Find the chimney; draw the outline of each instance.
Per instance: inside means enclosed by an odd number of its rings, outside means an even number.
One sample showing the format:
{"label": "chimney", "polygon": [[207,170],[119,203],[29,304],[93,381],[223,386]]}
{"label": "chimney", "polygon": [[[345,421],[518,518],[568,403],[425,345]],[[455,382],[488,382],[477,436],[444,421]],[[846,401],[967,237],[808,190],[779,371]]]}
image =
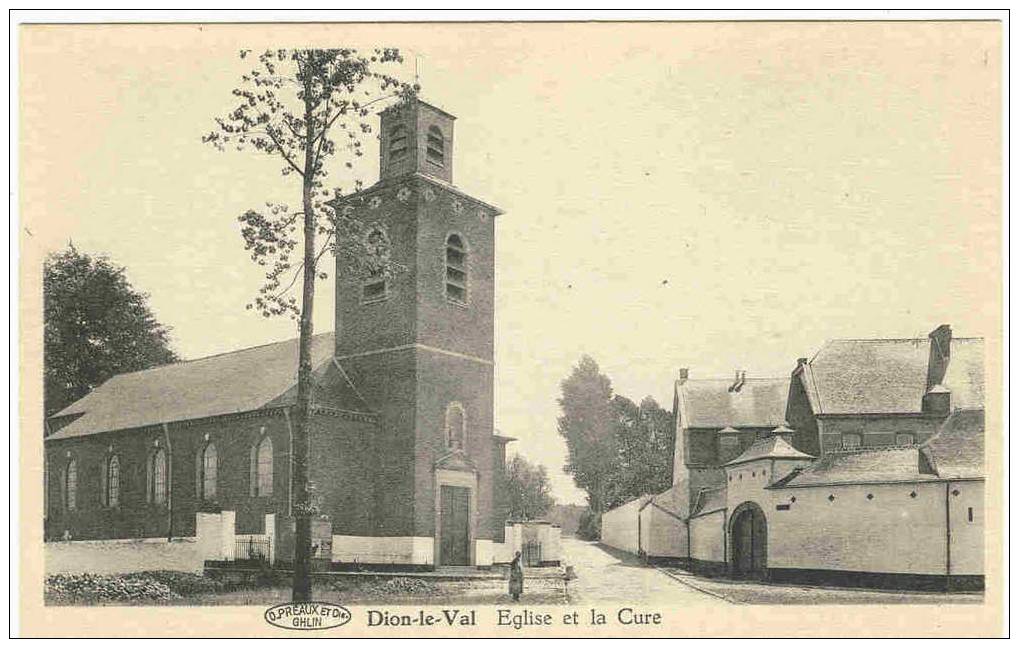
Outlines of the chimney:
{"label": "chimney", "polygon": [[681,384],[685,383],[689,377],[689,368],[681,368],[679,372],[679,380]]}
{"label": "chimney", "polygon": [[944,324],[939,326],[929,334],[930,346],[926,387],[928,391],[942,383],[950,360],[952,333],[950,325]]}
{"label": "chimney", "polygon": [[736,369],[733,382],[729,387],[728,390],[730,393],[738,390],[737,388],[740,382],[740,371]]}
{"label": "chimney", "polygon": [[922,413],[929,415],[940,417],[948,416],[951,412],[952,407],[951,400],[951,390],[940,384],[936,384],[927,391],[922,399]]}
{"label": "chimney", "polygon": [[738,392],[741,390],[745,383],[746,379],[746,371],[741,371],[738,383],[735,390]]}

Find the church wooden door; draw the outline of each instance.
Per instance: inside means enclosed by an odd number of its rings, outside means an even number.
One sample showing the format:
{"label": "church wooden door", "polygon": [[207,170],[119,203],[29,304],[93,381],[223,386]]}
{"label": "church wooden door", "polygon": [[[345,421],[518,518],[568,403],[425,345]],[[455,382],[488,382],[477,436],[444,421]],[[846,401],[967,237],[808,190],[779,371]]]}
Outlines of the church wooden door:
{"label": "church wooden door", "polygon": [[440,512],[441,523],[440,534],[440,564],[449,566],[460,565],[469,565],[470,561],[469,548],[469,525],[470,521],[469,502],[470,490],[462,487],[442,486],[440,492],[441,507]]}

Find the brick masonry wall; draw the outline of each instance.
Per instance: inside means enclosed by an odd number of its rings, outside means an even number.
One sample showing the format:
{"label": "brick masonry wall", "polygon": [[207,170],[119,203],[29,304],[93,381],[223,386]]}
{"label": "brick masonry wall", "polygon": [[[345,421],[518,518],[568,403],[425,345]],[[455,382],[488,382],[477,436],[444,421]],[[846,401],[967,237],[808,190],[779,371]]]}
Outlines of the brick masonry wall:
{"label": "brick masonry wall", "polygon": [[[172,536],[195,536],[195,511],[237,510],[237,533],[242,534],[262,533],[265,513],[285,513],[289,483],[289,432],[282,411],[268,415],[229,417],[196,423],[174,423],[169,425],[169,447],[162,427],[141,429],[46,442],[48,505],[45,532],[47,539],[60,539],[68,529],[74,539],[97,539]],[[250,495],[250,470],[251,448],[263,436],[262,427],[273,444],[273,492],[271,496],[254,498]],[[147,460],[156,446],[167,451],[171,482],[173,521],[170,525],[170,505],[150,503],[146,500]],[[217,491],[214,501],[198,501],[197,486],[198,453],[206,444],[206,433],[218,450]],[[103,505],[103,463],[113,454],[117,454],[121,467],[120,503],[115,509]],[[76,458],[78,471],[77,504],[75,511],[63,510],[62,477],[69,459],[68,452]]]}
{"label": "brick masonry wall", "polygon": [[[382,225],[389,235],[394,261],[403,269],[390,283],[386,299],[370,304],[361,303],[362,281],[341,281],[337,287],[337,355],[348,374],[380,418],[376,446],[373,532],[385,536],[435,536],[434,462],[445,453],[445,420],[448,403],[458,401],[465,407],[467,420],[467,454],[478,470],[476,539],[488,539],[501,533],[505,516],[496,503],[493,488],[502,471],[505,456],[502,448],[493,448],[492,436],[494,324],[494,217],[488,208],[446,187],[412,176],[393,176],[367,191],[339,201],[340,212],[357,212],[366,223]],[[466,305],[447,300],[445,289],[445,246],[447,237],[455,231],[467,245],[468,290]]]}
{"label": "brick masonry wall", "polygon": [[373,510],[371,531],[372,535],[400,537],[414,535],[414,511],[415,461],[414,446],[416,431],[417,367],[415,350],[407,350],[367,355],[341,360],[341,364],[361,394],[378,414],[379,421],[368,457],[369,471],[374,477],[374,492],[366,497],[366,505]]}
{"label": "brick masonry wall", "polygon": [[371,425],[328,415],[317,414],[313,416],[311,477],[323,511],[332,521],[332,535],[361,536],[373,534],[375,510],[373,504],[376,480],[373,476],[377,463],[376,428]]}
{"label": "brick masonry wall", "polygon": [[502,471],[503,463],[494,464],[492,445],[493,374],[491,366],[459,357],[418,350],[418,378],[416,436],[415,535],[432,537],[435,533],[434,463],[446,453],[445,434],[446,409],[450,402],[457,401],[463,406],[467,421],[465,448],[466,455],[476,468],[478,476],[477,506],[478,522],[474,536],[478,539],[491,539],[493,535],[493,486],[496,470]]}

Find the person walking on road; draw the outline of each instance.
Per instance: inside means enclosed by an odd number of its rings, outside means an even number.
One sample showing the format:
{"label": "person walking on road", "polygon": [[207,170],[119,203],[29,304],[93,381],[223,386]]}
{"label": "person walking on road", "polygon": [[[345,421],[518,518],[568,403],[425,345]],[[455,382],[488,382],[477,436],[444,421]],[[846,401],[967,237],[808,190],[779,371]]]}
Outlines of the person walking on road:
{"label": "person walking on road", "polygon": [[518,550],[510,565],[509,576],[509,592],[514,601],[518,602],[523,590],[523,582],[524,576],[521,561],[521,554]]}

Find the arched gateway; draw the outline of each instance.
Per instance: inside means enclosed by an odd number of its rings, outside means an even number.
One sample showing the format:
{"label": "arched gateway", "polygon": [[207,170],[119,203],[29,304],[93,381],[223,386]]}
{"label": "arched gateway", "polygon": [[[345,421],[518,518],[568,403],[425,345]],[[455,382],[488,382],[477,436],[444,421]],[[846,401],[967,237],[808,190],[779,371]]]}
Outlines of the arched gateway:
{"label": "arched gateway", "polygon": [[730,518],[729,527],[729,569],[731,577],[743,579],[763,580],[767,578],[767,523],[764,513],[756,503],[744,502],[736,508]]}

